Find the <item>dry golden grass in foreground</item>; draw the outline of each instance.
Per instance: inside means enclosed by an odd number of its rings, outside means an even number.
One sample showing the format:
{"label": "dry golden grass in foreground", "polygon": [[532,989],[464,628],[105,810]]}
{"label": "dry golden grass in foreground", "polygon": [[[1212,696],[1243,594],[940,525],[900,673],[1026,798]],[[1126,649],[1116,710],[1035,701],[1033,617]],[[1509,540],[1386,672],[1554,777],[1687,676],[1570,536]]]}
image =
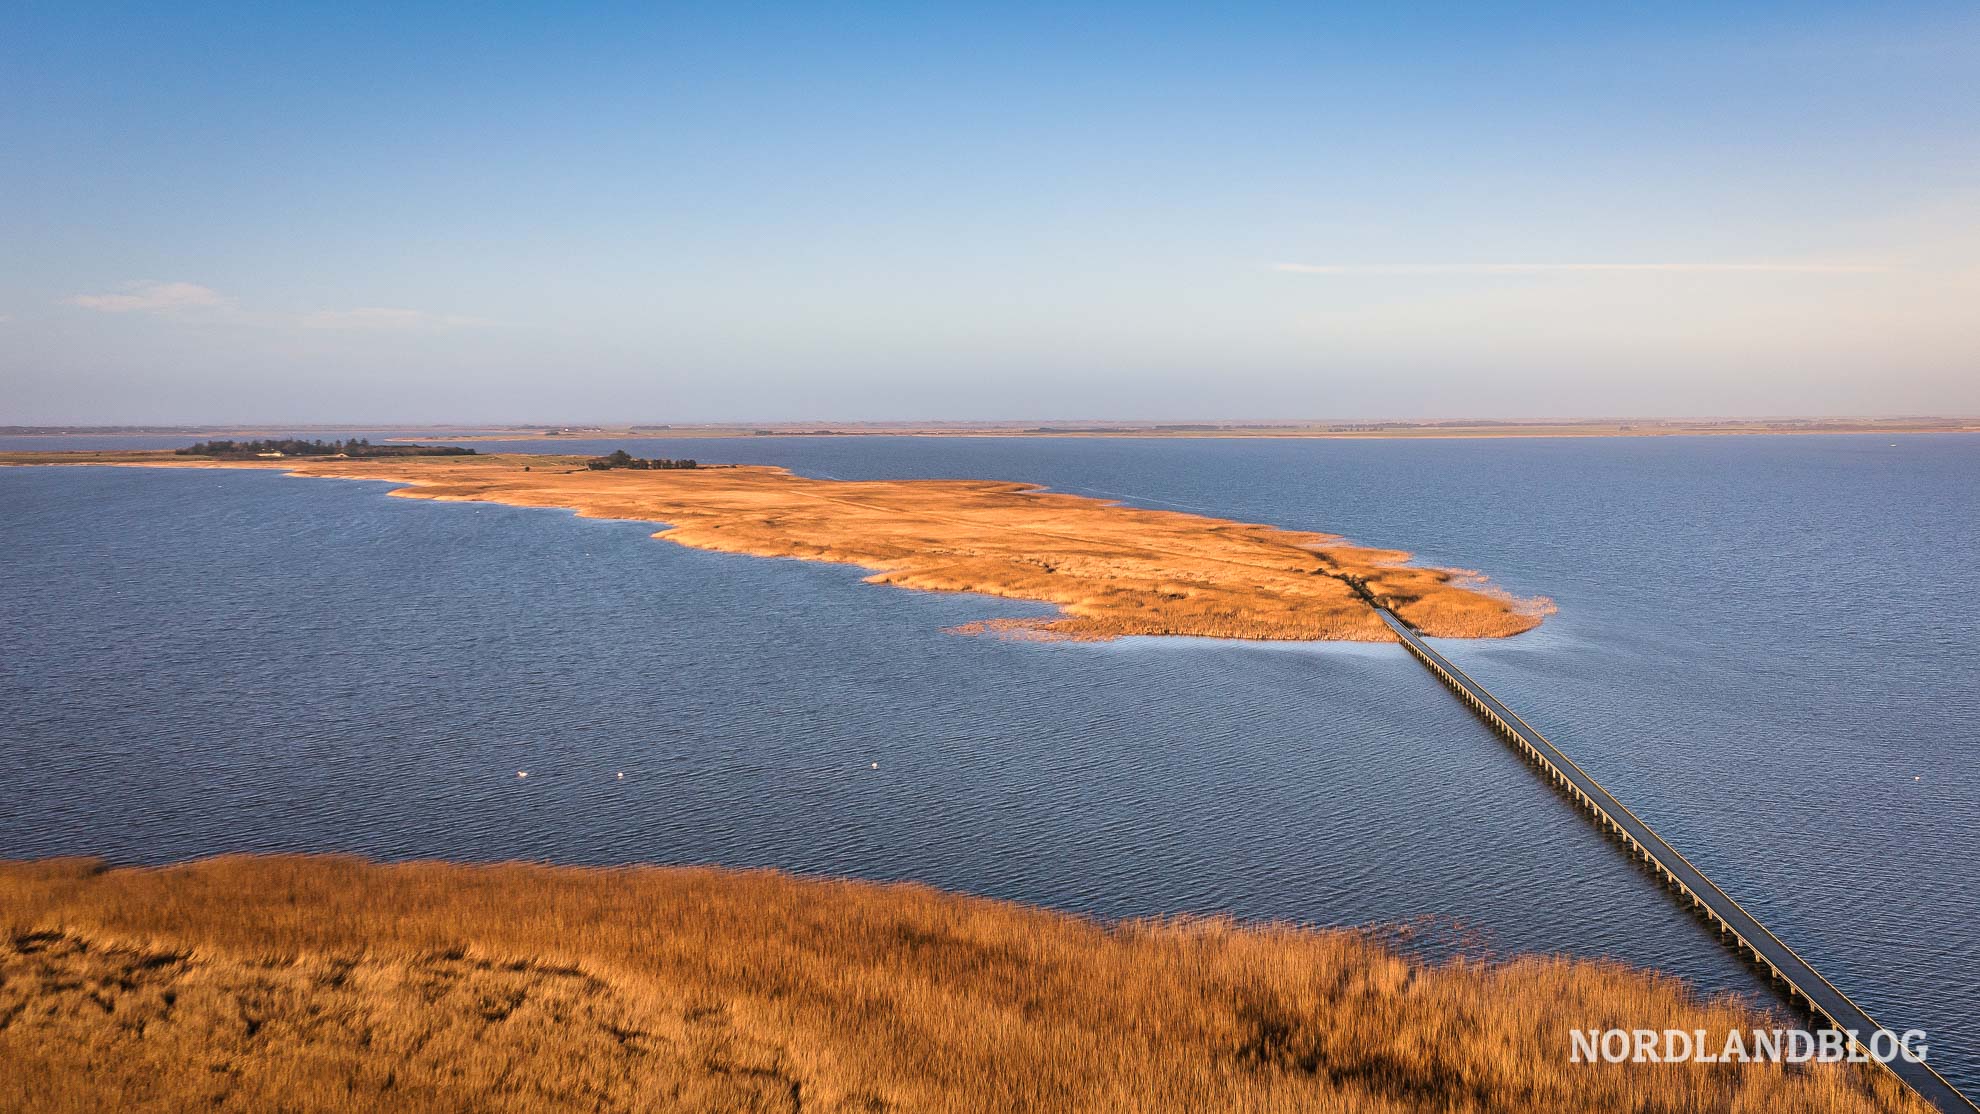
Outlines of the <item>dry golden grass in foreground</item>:
{"label": "dry golden grass in foreground", "polygon": [[156,870],[115,869],[80,860],[0,864],[0,1110],[972,1111],[1919,1111],[1883,1076],[1841,1065],[1572,1065],[1570,1027],[1747,1028],[1777,1024],[1729,1001],[1697,1002],[1678,981],[1603,964],[1532,958],[1501,965],[1414,966],[1355,933],[1236,927],[1223,922],[1101,924],[1044,911],[928,890],[701,869],[375,864],[333,857],[227,858]]}
{"label": "dry golden grass in foreground", "polygon": [[1514,600],[1467,571],[1409,566],[1407,552],[1350,545],[1339,538],[1173,512],[1144,510],[1009,482],[938,480],[852,482],[810,479],[769,467],[713,468],[689,471],[592,471],[579,458],[520,455],[376,460],[195,461],[165,453],[35,454],[0,455],[0,463],[116,462],[188,467],[276,467],[299,475],[389,480],[412,485],[393,493],[404,497],[574,509],[583,516],[669,523],[657,536],[681,545],[762,556],[846,563],[875,571],[869,581],[923,590],[966,592],[1049,602],[1065,611],[1062,619],[985,625],[1079,638],[1149,635],[1392,641],[1394,637],[1348,582],[1354,580],[1428,635],[1502,638],[1537,626],[1547,602]]}

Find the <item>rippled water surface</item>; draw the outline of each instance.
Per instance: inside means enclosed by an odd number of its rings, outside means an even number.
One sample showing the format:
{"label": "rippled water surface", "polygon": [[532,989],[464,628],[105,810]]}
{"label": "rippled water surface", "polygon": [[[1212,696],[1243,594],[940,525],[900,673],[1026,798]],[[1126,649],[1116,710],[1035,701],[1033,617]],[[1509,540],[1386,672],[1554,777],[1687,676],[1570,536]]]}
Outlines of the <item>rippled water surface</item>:
{"label": "rippled water surface", "polygon": [[[1679,973],[1710,989],[1759,992],[1759,983],[1399,648],[1139,639],[1095,645],[1008,642],[942,633],[968,619],[1043,613],[1036,605],[865,586],[853,568],[699,552],[651,540],[649,524],[583,521],[561,512],[383,498],[387,485],[243,472],[0,468],[0,856],[84,853],[150,863],[233,850],[344,850],[391,857],[724,863],[927,883],[1109,916],[1212,911],[1337,925],[1433,920],[1438,946],[1605,954]],[[836,478],[960,476],[1028,480],[1142,504],[1334,532],[1487,572],[1513,592],[1552,595],[1561,611],[1537,632],[1504,642],[1442,645],[1886,1024],[1927,1028],[1938,1065],[1968,1089],[1980,1081],[1980,634],[1972,537],[1980,519],[1980,437],[1803,437],[1417,442],[781,438],[513,445],[769,463]]]}

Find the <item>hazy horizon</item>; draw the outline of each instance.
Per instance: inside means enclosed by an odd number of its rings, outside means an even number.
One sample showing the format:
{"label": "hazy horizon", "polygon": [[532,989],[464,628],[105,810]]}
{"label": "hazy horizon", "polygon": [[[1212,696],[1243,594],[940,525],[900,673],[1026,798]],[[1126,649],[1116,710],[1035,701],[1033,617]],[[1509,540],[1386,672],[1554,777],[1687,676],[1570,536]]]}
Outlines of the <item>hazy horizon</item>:
{"label": "hazy horizon", "polygon": [[1072,427],[1105,424],[1134,428],[1200,424],[1244,428],[1398,424],[1416,427],[1435,425],[1469,426],[1516,425],[1572,426],[1611,423],[1713,423],[1980,422],[1980,415],[1952,413],[1890,413],[1818,414],[1614,414],[1541,417],[1480,418],[1458,415],[1397,416],[1373,415],[1267,417],[1239,415],[1166,415],[1149,418],[1124,418],[1106,415],[1064,415],[974,418],[837,418],[668,420],[566,418],[471,421],[426,420],[414,421],[323,418],[226,421],[3,423],[0,428],[41,432],[141,430],[305,430],[350,431],[414,429],[519,431],[538,430],[600,431],[772,427],[779,432],[804,432],[792,427],[815,425],[837,429],[935,427]]}
{"label": "hazy horizon", "polygon": [[1959,4],[1697,6],[1605,14],[1570,5],[1499,10],[1147,5],[888,7],[727,6],[706,10],[23,5],[0,12],[0,243],[0,425],[561,424],[904,421],[1316,421],[1968,416],[1980,407],[1980,12]]}

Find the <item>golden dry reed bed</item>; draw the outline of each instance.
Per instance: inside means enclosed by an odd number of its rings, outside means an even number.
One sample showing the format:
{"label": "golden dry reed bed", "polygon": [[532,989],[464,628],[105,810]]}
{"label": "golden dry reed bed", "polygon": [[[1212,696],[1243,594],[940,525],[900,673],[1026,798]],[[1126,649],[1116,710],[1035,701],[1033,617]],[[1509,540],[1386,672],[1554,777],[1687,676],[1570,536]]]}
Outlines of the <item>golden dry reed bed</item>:
{"label": "golden dry reed bed", "polygon": [[925,889],[706,869],[378,864],[342,857],[228,857],[161,869],[113,869],[82,859],[0,865],[0,1110],[71,1111],[996,1111],[1666,1111],[1837,1112],[1918,1110],[1881,1071],[1845,1065],[1571,1064],[1570,1028],[1747,1029],[1782,1024],[1728,1000],[1698,1001],[1678,981],[1609,964],[1548,959],[1422,967],[1357,933],[1197,922],[1099,922]]}
{"label": "golden dry reed bed", "polygon": [[982,628],[1078,638],[1171,634],[1264,639],[1393,641],[1392,635],[1349,582],[1356,581],[1427,635],[1451,637],[1506,637],[1533,628],[1550,607],[1544,600],[1515,600],[1468,571],[1407,566],[1408,552],[1351,545],[1334,535],[1297,532],[1176,512],[1145,510],[1016,483],[968,480],[844,481],[809,479],[769,466],[670,471],[588,470],[580,458],[525,455],[375,460],[197,461],[164,453],[91,454],[6,454],[0,463],[117,462],[186,467],[267,467],[305,476],[381,479],[411,485],[392,494],[414,498],[570,508],[583,516],[669,523],[656,537],[702,549],[853,564],[873,571],[870,582],[924,590],[966,592],[1053,603],[1065,613],[1061,619],[983,624]]}

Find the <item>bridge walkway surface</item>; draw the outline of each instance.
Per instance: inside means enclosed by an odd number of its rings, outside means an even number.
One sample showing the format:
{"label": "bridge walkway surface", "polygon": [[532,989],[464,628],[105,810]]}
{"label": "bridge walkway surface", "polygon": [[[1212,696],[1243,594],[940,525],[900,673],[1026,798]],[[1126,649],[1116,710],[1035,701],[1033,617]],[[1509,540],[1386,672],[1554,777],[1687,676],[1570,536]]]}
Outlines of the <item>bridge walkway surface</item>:
{"label": "bridge walkway surface", "polygon": [[[1775,981],[1785,985],[1790,1001],[1800,1004],[1831,1027],[1855,1035],[1853,1043],[1867,1052],[1869,1039],[1881,1028],[1868,1013],[1826,979],[1540,733],[1434,649],[1387,608],[1376,609],[1407,649],[1631,852],[1652,866],[1689,907],[1712,924],[1736,952],[1751,959]],[[1883,1065],[1916,1094],[1948,1114],[1980,1114],[1979,1108],[1927,1063],[1899,1058]]]}

